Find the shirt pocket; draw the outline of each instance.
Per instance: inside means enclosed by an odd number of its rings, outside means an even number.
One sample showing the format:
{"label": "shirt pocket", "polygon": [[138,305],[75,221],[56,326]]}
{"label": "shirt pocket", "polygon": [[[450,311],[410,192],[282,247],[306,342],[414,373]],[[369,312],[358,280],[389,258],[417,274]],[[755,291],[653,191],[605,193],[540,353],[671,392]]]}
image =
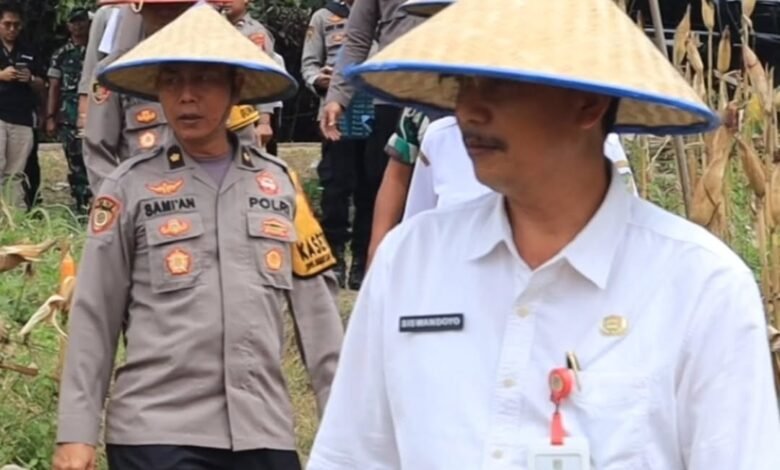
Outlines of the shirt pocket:
{"label": "shirt pocket", "polygon": [[579,378],[581,387],[572,394],[571,401],[581,431],[589,441],[593,463],[599,470],[650,470],[645,464],[644,447],[649,436],[650,416],[650,389],[649,378],[635,373],[601,372],[580,371]]}
{"label": "shirt pocket", "polygon": [[167,124],[162,108],[158,103],[149,103],[145,102],[128,106],[125,112],[125,131],[130,152],[133,155],[139,152],[147,151],[156,146],[161,144],[164,137],[162,134]]}
{"label": "shirt pocket", "polygon": [[205,267],[205,260],[203,251],[201,247],[204,231],[202,220],[199,214],[187,214],[159,218],[145,222],[145,226],[149,255],[149,264],[152,292],[157,293],[170,292],[193,287],[199,284],[200,277]]}
{"label": "shirt pocket", "polygon": [[259,275],[263,284],[274,288],[288,290],[292,289],[292,255],[293,243],[296,239],[296,233],[292,221],[286,218],[267,213],[258,213],[248,212],[247,217],[247,223],[248,235]]}

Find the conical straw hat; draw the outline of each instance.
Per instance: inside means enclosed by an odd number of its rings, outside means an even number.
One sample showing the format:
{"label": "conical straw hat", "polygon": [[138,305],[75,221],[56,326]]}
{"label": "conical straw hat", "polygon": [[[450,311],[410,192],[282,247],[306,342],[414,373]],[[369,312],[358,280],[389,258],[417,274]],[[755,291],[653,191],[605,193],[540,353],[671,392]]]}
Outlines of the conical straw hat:
{"label": "conical straw hat", "polygon": [[409,14],[424,17],[428,17],[434,15],[444,8],[455,2],[455,0],[408,0],[400,7]]}
{"label": "conical straw hat", "polygon": [[229,65],[238,69],[244,78],[240,99],[242,103],[275,102],[294,95],[297,90],[297,83],[284,69],[241,33],[212,7],[207,5],[196,5],[109,65],[97,76],[102,85],[113,90],[151,100],[157,100],[156,79],[160,65],[176,63],[193,63]]}
{"label": "conical straw hat", "polygon": [[634,133],[679,134],[706,131],[718,126],[718,119],[649,39],[612,0],[492,0],[488,7],[484,0],[458,0],[392,43],[365,63],[349,69],[347,75],[378,97],[403,104],[449,110],[454,109],[458,86],[453,76],[474,76],[489,77],[583,90],[621,98],[615,131]]}

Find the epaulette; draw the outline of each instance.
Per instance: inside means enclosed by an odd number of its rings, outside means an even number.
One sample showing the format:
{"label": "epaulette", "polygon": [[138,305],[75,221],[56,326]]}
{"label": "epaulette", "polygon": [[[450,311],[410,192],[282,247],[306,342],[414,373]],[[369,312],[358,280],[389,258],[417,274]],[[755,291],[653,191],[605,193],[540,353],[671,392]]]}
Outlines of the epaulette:
{"label": "epaulette", "polygon": [[157,146],[142,153],[140,153],[122,162],[109,176],[110,179],[118,180],[127,173],[134,167],[141,163],[151,159],[162,153],[163,147],[161,146]]}

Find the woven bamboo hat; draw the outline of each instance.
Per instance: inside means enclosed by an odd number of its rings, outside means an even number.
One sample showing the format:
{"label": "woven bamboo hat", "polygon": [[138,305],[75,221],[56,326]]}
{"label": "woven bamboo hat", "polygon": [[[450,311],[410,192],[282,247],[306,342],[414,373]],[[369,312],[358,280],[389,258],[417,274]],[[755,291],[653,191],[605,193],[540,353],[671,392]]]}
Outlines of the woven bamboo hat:
{"label": "woven bamboo hat", "polygon": [[143,41],[104,69],[98,76],[99,82],[107,88],[153,101],[157,100],[157,76],[159,67],[166,64],[191,63],[226,65],[234,67],[243,75],[244,80],[239,102],[248,104],[279,101],[294,95],[297,90],[297,83],[286,71],[240,32],[212,7],[204,4],[192,7],[170,23]]}
{"label": "woven bamboo hat", "polygon": [[454,109],[458,91],[457,76],[489,77],[575,89],[621,98],[615,131],[633,133],[682,134],[710,130],[718,125],[718,116],[707,107],[692,88],[645,35],[612,0],[492,0],[488,9],[483,0],[458,0],[389,45],[365,63],[349,69],[346,74],[377,97],[412,106],[448,110]]}
{"label": "woven bamboo hat", "polygon": [[409,14],[424,17],[429,17],[437,13],[446,7],[455,2],[455,0],[408,0],[400,7]]}

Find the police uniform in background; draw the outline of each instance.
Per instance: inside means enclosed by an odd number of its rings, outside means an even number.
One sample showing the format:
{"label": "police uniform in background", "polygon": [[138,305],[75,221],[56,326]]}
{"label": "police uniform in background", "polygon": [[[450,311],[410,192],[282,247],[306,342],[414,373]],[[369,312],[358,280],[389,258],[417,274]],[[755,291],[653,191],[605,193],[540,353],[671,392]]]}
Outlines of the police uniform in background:
{"label": "police uniform in background", "polygon": [[[61,389],[58,443],[98,443],[103,401],[107,393],[119,334],[126,338],[126,363],[118,369],[106,414],[106,441],[111,468],[181,468],[190,452],[198,455],[199,468],[290,470],[298,468],[292,419],[293,413],[282,372],[283,318],[286,301],[290,300],[302,357],[309,370],[320,410],[325,406],[341,343],[342,325],[335,301],[316,259],[301,265],[302,249],[294,244],[298,239],[296,191],[285,163],[230,135],[234,154],[221,184],[172,137],[154,148],[122,163],[104,182],[94,204],[71,313],[70,336]],[[103,71],[105,81],[129,93],[145,96],[156,94],[155,84],[135,77],[158,73],[153,69],[170,56],[200,58],[224,51],[224,57],[210,62],[238,68],[247,79],[241,91],[241,101],[255,102],[295,91],[295,81],[230,26],[210,6],[193,7],[146,42],[118,61]],[[129,63],[138,68],[125,74]],[[253,69],[242,68],[251,61]]]}
{"label": "police uniform in background", "polygon": [[[89,97],[87,119],[84,134],[84,154],[90,185],[93,191],[97,191],[102,181],[123,161],[138,153],[150,150],[171,138],[167,122],[158,103],[135,97],[109,91],[93,80]],[[122,19],[114,40],[113,51],[97,65],[98,72],[144,39],[145,35],[141,15],[132,11],[129,6],[123,6]],[[254,35],[256,45],[259,41],[259,28],[247,26],[244,32],[247,36]],[[257,107],[265,112],[272,112],[273,104],[266,104]],[[107,0],[116,3],[130,3],[123,0]],[[155,3],[161,0],[145,0],[146,4]],[[265,51],[269,46],[266,41],[261,47]],[[220,0],[212,0],[214,4],[225,3]],[[183,3],[194,3],[194,1],[182,0]]]}
{"label": "police uniform in background", "polygon": [[[323,188],[321,203],[321,222],[330,245],[333,249],[338,260],[336,271],[341,286],[345,287],[347,274],[346,269],[345,250],[350,241],[354,268],[350,276],[350,288],[359,289],[361,279],[358,260],[368,247],[373,209],[373,199],[364,170],[366,157],[366,138],[343,135],[339,141],[322,140],[322,158],[317,168],[320,183]],[[322,118],[322,110],[327,87],[323,87],[316,81],[335,66],[338,54],[346,39],[346,26],[350,7],[346,2],[329,1],[324,8],[317,10],[312,16],[304,43],[301,64],[301,72],[306,85],[321,99],[318,120]],[[350,208],[352,202],[355,207],[354,223],[350,224]]]}
{"label": "police uniform in background", "polygon": [[120,11],[118,7],[111,5],[103,5],[95,12],[90,26],[89,39],[84,56],[82,71],[78,85],[79,103],[79,115],[77,121],[78,130],[82,134],[86,119],[87,100],[90,88],[92,86],[95,69],[99,61],[109,54],[101,45],[113,43],[113,38]]}

